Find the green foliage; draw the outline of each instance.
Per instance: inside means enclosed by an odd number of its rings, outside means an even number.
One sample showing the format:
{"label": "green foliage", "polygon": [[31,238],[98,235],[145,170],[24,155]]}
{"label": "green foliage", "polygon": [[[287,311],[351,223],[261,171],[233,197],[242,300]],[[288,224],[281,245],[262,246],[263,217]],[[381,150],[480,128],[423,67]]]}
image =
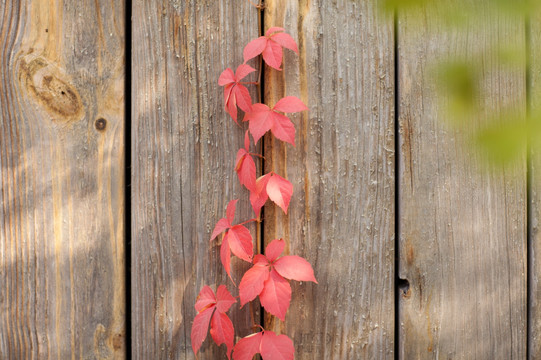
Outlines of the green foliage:
{"label": "green foliage", "polygon": [[[432,70],[424,81],[430,82],[438,92],[438,102],[445,111],[445,117],[451,127],[484,156],[491,163],[505,164],[516,160],[523,161],[528,146],[541,148],[541,110],[527,109],[526,93],[539,104],[540,92],[529,88],[517,94],[502,94],[495,86],[511,79],[526,79],[529,62],[526,43],[528,29],[524,26],[524,33],[505,30],[505,26],[515,21],[520,24],[541,14],[541,0],[536,0],[382,0],[383,13],[396,14],[400,29],[407,29],[409,37],[418,29],[435,28],[444,43],[436,46],[450,46],[449,54],[427,60],[427,65]],[[484,46],[468,47],[468,43],[455,43],[453,39],[467,39],[471,35],[479,37],[486,33]],[[495,27],[495,22],[503,24],[503,28]],[[418,35],[423,38],[423,33],[419,30]]]}

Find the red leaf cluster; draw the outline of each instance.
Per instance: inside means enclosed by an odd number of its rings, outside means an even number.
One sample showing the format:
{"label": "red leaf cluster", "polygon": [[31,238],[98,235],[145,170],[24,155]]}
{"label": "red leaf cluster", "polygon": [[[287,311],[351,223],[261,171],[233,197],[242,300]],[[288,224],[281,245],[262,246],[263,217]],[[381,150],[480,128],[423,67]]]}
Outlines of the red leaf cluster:
{"label": "red leaf cluster", "polygon": [[231,279],[230,268],[230,263],[231,251],[235,255],[243,260],[250,262],[252,261],[253,251],[252,237],[249,230],[243,224],[232,225],[236,208],[236,204],[239,200],[233,200],[228,203],[226,211],[226,217],[219,220],[214,229],[210,241],[214,240],[219,234],[225,231],[226,232],[220,248],[221,261],[228,275]]}
{"label": "red leaf cluster", "polygon": [[195,307],[198,313],[195,318],[192,327],[191,335],[192,349],[196,355],[207,335],[209,321],[211,327],[210,332],[213,339],[217,345],[226,344],[228,359],[234,346],[234,327],[229,317],[225,314],[236,301],[224,285],[220,285],[215,295],[212,289],[208,286],[203,287],[198,296]]}
{"label": "red leaf cluster", "polygon": [[294,348],[292,340],[288,337],[284,335],[277,335],[271,331],[265,331],[249,335],[238,341],[234,348],[233,357],[234,360],[252,360],[257,353],[261,354],[263,360],[274,360],[272,359],[290,360],[294,360]]}
{"label": "red leaf cluster", "polygon": [[[245,261],[253,263],[252,267],[244,273],[239,286],[241,307],[258,297],[266,311],[284,321],[291,299],[291,287],[288,280],[317,282],[311,265],[303,257],[287,255],[280,257],[285,247],[285,241],[281,239],[272,241],[266,248],[265,254],[254,255],[252,235],[245,224],[259,219],[261,210],[269,198],[287,214],[294,187],[288,180],[272,171],[257,178],[253,156],[262,156],[250,152],[250,133],[255,145],[264,134],[270,131],[274,137],[295,146],[295,128],[293,122],[285,114],[307,110],[306,105],[297,97],[287,96],[279,100],[272,108],[262,103],[253,103],[249,92],[245,85],[254,83],[242,82],[244,78],[256,70],[245,63],[259,54],[268,66],[280,70],[284,47],[298,53],[297,45],[291,36],[285,33],[283,28],[271,27],[265,34],[247,44],[244,50],[244,63],[237,67],[235,73],[230,67],[223,71],[217,83],[224,88],[224,102],[226,111],[238,125],[238,107],[245,113],[243,121],[249,123],[245,134],[244,147],[238,150],[235,161],[235,169],[240,183],[250,191],[250,201],[257,218],[234,224],[237,200],[233,200],[228,203],[225,217],[218,220],[211,235],[210,242],[223,233],[220,254],[222,264],[231,281],[231,253]],[[204,286],[199,294],[195,307],[197,313],[192,326],[191,338],[193,351],[196,355],[207,335],[209,327],[212,338],[219,345],[226,344],[228,359],[232,355],[234,360],[251,360],[258,352],[264,360],[290,360],[294,358],[294,348],[292,340],[285,335],[279,335],[267,330],[244,337],[234,345],[234,327],[226,313],[236,300],[223,285],[219,285],[216,296],[209,286]]]}
{"label": "red leaf cluster", "polygon": [[261,209],[269,198],[274,202],[287,214],[287,212],[293,191],[293,185],[287,180],[272,172],[258,178],[256,181],[255,190],[250,192],[250,201],[256,216],[259,216]]}
{"label": "red leaf cluster", "polygon": [[283,251],[285,246],[285,242],[282,238],[278,240],[273,240],[267,247],[265,251],[267,255],[256,255],[253,260],[254,266],[247,271],[244,275],[239,286],[239,291],[241,306],[254,299],[259,295],[260,301],[266,311],[284,321],[291,299],[291,288],[287,279],[301,281],[312,281],[317,283],[311,266],[304,258],[297,256],[285,256],[277,258]]}
{"label": "red leaf cluster", "polygon": [[243,53],[244,59],[245,62],[261,54],[262,54],[263,58],[267,65],[277,70],[281,70],[280,66],[282,62],[283,52],[282,47],[284,47],[294,51],[298,54],[298,48],[293,38],[289,34],[285,33],[283,28],[277,27],[272,27],[266,31],[265,35],[253,40],[245,46]]}
{"label": "red leaf cluster", "polygon": [[229,68],[223,71],[219,78],[218,83],[220,86],[224,86],[224,101],[226,108],[226,110],[238,125],[237,118],[237,106],[241,108],[243,111],[248,112],[252,111],[252,101],[248,90],[240,81],[249,74],[256,70],[249,65],[243,64],[238,66],[235,73]]}
{"label": "red leaf cluster", "polygon": [[289,118],[279,112],[289,113],[307,110],[307,108],[301,100],[293,96],[288,96],[279,100],[271,110],[267,105],[258,103],[253,105],[251,111],[246,114],[244,121],[249,121],[249,129],[256,143],[269,129],[275,137],[285,142],[295,145],[295,129],[293,124]]}

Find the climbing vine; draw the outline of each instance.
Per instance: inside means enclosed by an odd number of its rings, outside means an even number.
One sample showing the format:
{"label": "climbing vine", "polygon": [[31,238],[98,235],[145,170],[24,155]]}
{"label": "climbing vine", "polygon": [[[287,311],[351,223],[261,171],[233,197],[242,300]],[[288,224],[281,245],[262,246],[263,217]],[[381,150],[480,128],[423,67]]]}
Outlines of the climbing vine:
{"label": "climbing vine", "polygon": [[211,336],[218,346],[226,344],[228,358],[236,360],[251,360],[258,352],[264,359],[294,359],[294,342],[287,335],[278,335],[258,325],[253,326],[262,330],[246,336],[234,343],[234,326],[227,313],[239,297],[241,307],[258,297],[266,312],[284,321],[291,300],[292,292],[289,280],[317,282],[311,264],[301,257],[292,255],[281,256],[286,244],[285,239],[275,239],[268,244],[263,254],[254,254],[253,236],[245,225],[251,222],[259,222],[261,209],[269,199],[286,214],[293,194],[293,185],[287,179],[272,171],[257,178],[254,157],[263,157],[258,153],[252,153],[250,135],[255,146],[261,137],[269,131],[279,140],[295,145],[295,127],[286,114],[308,110],[305,104],[295,96],[287,96],[272,104],[254,103],[246,86],[260,84],[241,81],[256,70],[247,63],[257,57],[270,67],[269,71],[281,71],[284,47],[298,54],[297,45],[292,37],[279,27],[271,27],[263,34],[246,45],[243,52],[244,63],[239,65],[234,72],[230,67],[222,71],[217,84],[223,87],[225,110],[240,127],[238,109],[244,112],[243,123],[248,122],[248,129],[245,133],[244,147],[238,150],[235,161],[235,168],[239,181],[250,193],[250,202],[256,217],[239,223],[234,223],[236,208],[238,200],[232,200],[228,203],[224,217],[218,220],[211,235],[210,242],[222,235],[220,250],[221,262],[231,281],[235,284],[231,275],[231,254],[253,265],[243,275],[238,288],[239,296],[234,298],[225,285],[219,285],[215,293],[209,285],[202,288],[195,304],[196,314],[192,327],[191,337],[193,352],[197,354],[210,329]]}

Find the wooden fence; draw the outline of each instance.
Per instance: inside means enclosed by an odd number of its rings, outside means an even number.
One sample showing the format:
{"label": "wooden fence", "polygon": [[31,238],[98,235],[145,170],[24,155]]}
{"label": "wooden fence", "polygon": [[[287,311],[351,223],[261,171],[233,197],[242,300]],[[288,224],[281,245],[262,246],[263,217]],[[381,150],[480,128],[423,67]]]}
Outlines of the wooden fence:
{"label": "wooden fence", "polygon": [[[238,337],[249,334],[253,319],[294,339],[297,359],[541,359],[541,235],[537,226],[541,218],[541,154],[523,149],[519,161],[501,171],[481,171],[483,161],[462,144],[459,136],[478,125],[466,123],[461,129],[444,125],[445,110],[430,82],[430,60],[450,57],[461,51],[471,55],[493,42],[509,42],[531,57],[519,71],[507,71],[489,53],[481,55],[481,70],[487,73],[486,96],[478,100],[487,112],[498,114],[510,106],[521,115],[541,105],[532,90],[541,87],[541,17],[524,18],[491,13],[464,32],[442,31],[441,19],[421,10],[420,17],[381,15],[377,0],[267,0],[262,19],[248,0],[2,0],[0,4],[0,359],[194,359],[189,338],[196,296],[203,285],[229,284],[220,263],[218,247],[209,241],[210,232],[231,198],[241,198],[241,216],[251,217],[247,194],[234,176],[232,155],[242,145],[243,133],[226,115],[217,78],[223,69],[242,63],[242,47],[259,34],[259,26],[284,26],[299,44],[300,57],[287,52],[284,72],[264,71],[264,100],[271,104],[285,94],[299,96],[311,110],[292,117],[297,130],[296,148],[266,139],[264,166],[288,177],[295,189],[288,216],[266,208],[262,230],[255,230],[258,246],[280,236],[289,240],[288,252],[306,257],[313,265],[319,284],[293,284],[293,300],[285,322],[262,316],[260,307],[232,308]],[[225,359],[225,351],[206,340],[200,359]],[[237,272],[245,265],[234,261]]]}

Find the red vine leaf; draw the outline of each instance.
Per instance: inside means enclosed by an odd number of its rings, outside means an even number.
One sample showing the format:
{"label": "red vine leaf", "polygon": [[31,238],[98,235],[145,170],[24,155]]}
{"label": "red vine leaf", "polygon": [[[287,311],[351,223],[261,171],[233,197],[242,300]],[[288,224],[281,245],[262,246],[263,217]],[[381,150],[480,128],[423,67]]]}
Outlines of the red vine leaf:
{"label": "red vine leaf", "polygon": [[225,236],[227,237],[231,250],[233,254],[242,259],[251,263],[253,254],[253,248],[252,237],[249,230],[242,225],[235,225],[228,230]]}
{"label": "red vine leaf", "polygon": [[269,179],[271,176],[271,172],[258,178],[256,182],[255,190],[250,192],[250,201],[256,216],[259,217],[260,211],[268,199],[268,195],[266,191],[266,187]]}
{"label": "red vine leaf", "polygon": [[277,239],[272,241],[272,242],[268,244],[265,250],[265,255],[264,255],[268,261],[268,262],[272,262],[276,260],[278,257],[283,251],[285,247],[285,241],[282,239]]}
{"label": "red vine leaf", "polygon": [[253,334],[249,335],[243,338],[238,341],[234,348],[233,357],[234,360],[252,360],[255,355],[260,352],[261,338],[262,340],[263,332]]}
{"label": "red vine leaf", "polygon": [[243,277],[239,286],[239,291],[241,307],[256,298],[263,290],[265,281],[269,278],[269,268],[268,263],[256,263],[253,267],[246,271]]}
{"label": "red vine leaf", "polygon": [[237,67],[236,73],[233,73],[232,69],[228,68],[222,72],[217,83],[221,86],[224,86],[224,101],[226,110],[237,124],[237,106],[241,108],[243,111],[248,112],[252,110],[252,101],[248,89],[239,81],[242,79],[255,70],[255,69],[248,65],[243,64]]}
{"label": "red vine leaf", "polygon": [[207,335],[209,325],[212,315],[214,311],[214,307],[205,310],[197,314],[194,319],[192,326],[191,335],[192,349],[196,355]]}
{"label": "red vine leaf", "polygon": [[291,288],[288,281],[284,278],[295,280],[317,282],[314,276],[312,266],[304,259],[297,256],[286,256],[278,258],[285,246],[285,242],[281,239],[279,240],[274,240],[267,246],[265,251],[266,255],[257,254],[254,258],[254,266],[247,271],[244,275],[239,286],[239,291],[241,306],[254,299],[259,295],[262,306],[264,306],[266,311],[285,321],[285,315],[289,306],[291,298]]}
{"label": "red vine leaf", "polygon": [[294,347],[293,342],[290,338],[285,335],[277,335],[271,331],[265,331],[261,339],[260,352],[264,360],[290,360],[294,359]]}
{"label": "red vine leaf", "polygon": [[196,311],[201,312],[205,309],[209,307],[209,305],[212,305],[216,303],[216,298],[214,293],[212,289],[208,286],[204,286],[201,290],[198,296],[196,301],[195,306]]}
{"label": "red vine leaf", "polygon": [[269,197],[274,202],[287,214],[288,208],[293,191],[293,185],[287,180],[273,172],[271,172],[262,176],[256,180],[255,190],[251,191],[250,196],[250,201],[256,216],[259,216],[261,208],[263,207]]}
{"label": "red vine leaf", "polygon": [[273,108],[273,110],[282,112],[287,113],[300,112],[308,109],[304,103],[298,98],[294,96],[286,96],[278,101]]}
{"label": "red vine leaf", "polygon": [[232,223],[234,219],[236,208],[236,204],[238,201],[238,199],[234,199],[236,200],[231,200],[228,204],[226,210],[226,217],[230,225]]}
{"label": "red vine leaf", "polygon": [[222,242],[220,249],[220,258],[226,272],[233,283],[235,283],[232,278],[230,273],[231,269],[231,251],[228,238],[229,237],[225,236]]}
{"label": "red vine leaf", "polygon": [[230,360],[230,355],[234,345],[234,328],[232,322],[226,314],[221,313],[217,311],[214,315],[211,322],[211,327],[210,332],[213,339],[218,346],[225,344],[227,348],[227,355]]}
{"label": "red vine leaf", "polygon": [[245,135],[245,149],[242,148],[238,151],[235,163],[235,170],[238,176],[240,184],[245,186],[249,191],[254,191],[256,186],[256,168],[255,163],[249,151],[249,141],[248,130]]}
{"label": "red vine leaf", "polygon": [[246,45],[243,52],[244,63],[260,54],[263,54],[263,60],[271,67],[279,70],[282,62],[283,52],[282,47],[288,48],[298,54],[298,48],[293,38],[289,34],[285,33],[283,28],[276,27],[272,27],[266,31],[265,35],[253,40]]}
{"label": "red vine leaf", "polygon": [[238,341],[234,348],[233,357],[234,360],[252,360],[253,356],[260,352],[263,360],[294,360],[294,348],[292,340],[285,335],[277,335],[271,331],[264,331],[254,334],[252,334]]}
{"label": "red vine leaf", "polygon": [[212,233],[210,241],[214,240],[220,233],[226,231],[220,250],[220,255],[221,261],[228,275],[232,280],[230,272],[230,258],[231,252],[238,257],[251,263],[253,255],[253,250],[252,237],[249,230],[244,225],[231,225],[234,218],[237,200],[233,200],[228,203],[226,211],[226,217],[219,220]]}
{"label": "red vine leaf", "polygon": [[229,220],[225,218],[223,218],[219,220],[215,226],[215,227],[211,236],[211,241],[224,231],[231,227],[231,224]]}
{"label": "red vine leaf", "polygon": [[285,316],[290,304],[291,296],[291,288],[288,281],[278,274],[275,269],[272,269],[268,278],[265,282],[263,290],[259,295],[261,304],[268,313],[276,316],[283,321],[285,321]]}
{"label": "red vine leaf", "polygon": [[236,301],[224,285],[221,285],[218,289],[216,295],[209,286],[203,287],[198,296],[195,307],[198,312],[192,325],[191,338],[193,352],[196,355],[207,335],[210,321],[210,333],[217,345],[226,344],[228,359],[230,356],[234,342],[234,329],[231,321],[226,314],[225,314]]}
{"label": "red vine leaf", "polygon": [[277,111],[286,112],[297,112],[307,110],[307,108],[301,100],[293,96],[289,96],[279,100],[277,104],[271,109],[267,105],[258,103],[253,105],[251,112],[246,113],[244,121],[249,121],[249,130],[253,137],[255,144],[269,129],[275,137],[281,140],[289,143],[295,146],[295,129],[293,124],[289,118]]}
{"label": "red vine leaf", "polygon": [[268,195],[270,199],[274,202],[287,214],[288,207],[293,193],[293,185],[287,180],[276,174],[273,174],[270,178],[267,184],[266,190]]}
{"label": "red vine leaf", "polygon": [[217,236],[224,231],[228,229],[232,226],[232,221],[234,220],[234,216],[236,208],[236,204],[238,201],[238,199],[234,199],[236,200],[231,200],[228,204],[226,210],[226,218],[221,218],[216,224],[212,234],[211,237],[210,241],[211,241]]}
{"label": "red vine leaf", "polygon": [[222,313],[226,313],[236,301],[236,300],[227,289],[225,285],[220,285],[217,290],[216,295],[216,307],[218,311]]}
{"label": "red vine leaf", "polygon": [[282,276],[288,279],[299,281],[311,281],[317,284],[312,267],[308,261],[301,257],[297,256],[283,256],[277,260],[273,263],[274,269]]}

